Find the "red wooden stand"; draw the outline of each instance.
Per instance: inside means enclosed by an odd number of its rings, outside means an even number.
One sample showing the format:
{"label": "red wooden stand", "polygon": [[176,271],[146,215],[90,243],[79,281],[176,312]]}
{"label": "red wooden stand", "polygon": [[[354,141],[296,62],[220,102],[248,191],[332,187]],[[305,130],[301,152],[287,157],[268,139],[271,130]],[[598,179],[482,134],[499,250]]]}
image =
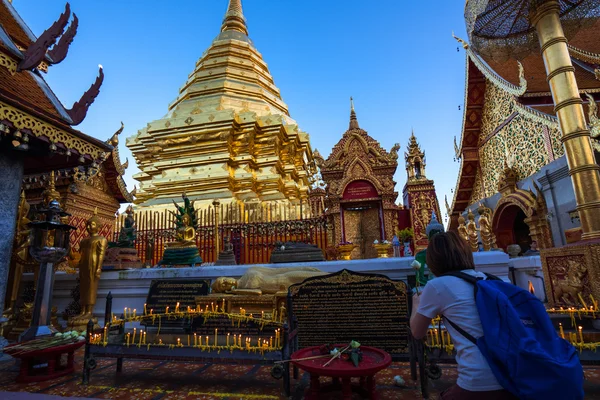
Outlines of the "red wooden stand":
{"label": "red wooden stand", "polygon": [[[391,356],[386,352],[377,348],[365,346],[360,346],[363,357],[357,368],[351,361],[336,359],[325,367],[323,365],[330,359],[326,357],[318,359],[299,361],[294,360],[320,355],[319,346],[313,346],[294,352],[291,357],[292,362],[299,368],[310,373],[311,377],[310,384],[305,396],[306,400],[315,400],[329,398],[329,396],[321,396],[329,391],[342,391],[342,399],[351,400],[353,390],[368,398],[373,399],[377,398],[375,378],[375,374],[390,365],[392,361]],[[320,376],[327,376],[332,378],[332,383],[327,385],[320,385]],[[351,378],[359,378],[359,385],[352,385]],[[341,349],[344,345],[336,346]]]}
{"label": "red wooden stand", "polygon": [[[72,373],[74,370],[74,352],[85,344],[84,340],[73,343],[45,349],[16,354],[11,354],[11,349],[9,345],[3,351],[12,356],[21,360],[20,372],[15,381],[21,383],[26,383],[50,380],[56,378]],[[61,359],[63,354],[67,354],[67,361],[66,365],[61,365]],[[34,368],[34,366],[47,363],[47,367],[38,368]]]}

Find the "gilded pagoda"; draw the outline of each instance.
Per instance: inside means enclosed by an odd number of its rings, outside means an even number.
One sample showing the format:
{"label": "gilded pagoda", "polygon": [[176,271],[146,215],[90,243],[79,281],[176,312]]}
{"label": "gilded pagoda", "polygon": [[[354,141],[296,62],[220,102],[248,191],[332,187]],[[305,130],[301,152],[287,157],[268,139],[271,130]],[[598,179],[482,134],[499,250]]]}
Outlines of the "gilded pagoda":
{"label": "gilded pagoda", "polygon": [[127,141],[141,171],[133,177],[141,183],[135,204],[153,209],[167,209],[184,191],[199,209],[206,208],[215,200],[247,205],[271,203],[298,204],[304,201],[308,204],[309,180],[314,162],[307,132],[302,131],[290,116],[287,106],[283,101],[266,64],[250,39],[240,0],[230,0],[220,32],[209,48],[197,62],[195,68],[179,91],[179,95],[170,105],[166,116],[150,123]]}

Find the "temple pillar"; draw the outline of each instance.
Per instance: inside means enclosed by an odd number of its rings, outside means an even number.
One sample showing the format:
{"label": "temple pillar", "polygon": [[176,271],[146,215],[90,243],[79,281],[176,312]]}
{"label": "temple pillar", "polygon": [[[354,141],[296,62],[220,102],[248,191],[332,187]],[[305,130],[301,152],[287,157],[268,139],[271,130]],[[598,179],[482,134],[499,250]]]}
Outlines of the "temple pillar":
{"label": "temple pillar", "polygon": [[[0,186],[0,215],[0,232],[4,233],[0,238],[0,311],[4,310],[7,285],[13,246],[14,234],[16,222],[20,192],[24,168],[24,161],[22,156],[13,152],[4,152],[0,157]],[[0,349],[2,349],[8,342],[2,337],[0,337]],[[4,322],[4,318],[0,315],[0,324]]]}

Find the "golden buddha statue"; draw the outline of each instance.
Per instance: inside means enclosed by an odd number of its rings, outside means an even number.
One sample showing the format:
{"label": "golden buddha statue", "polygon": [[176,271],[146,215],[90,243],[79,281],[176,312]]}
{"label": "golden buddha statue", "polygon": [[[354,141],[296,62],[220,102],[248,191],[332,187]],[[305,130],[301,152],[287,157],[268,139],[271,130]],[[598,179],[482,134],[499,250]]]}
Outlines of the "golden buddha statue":
{"label": "golden buddha statue", "polygon": [[24,268],[28,258],[28,250],[30,242],[30,231],[27,226],[30,221],[28,218],[30,207],[26,199],[24,191],[22,190],[18,210],[16,232],[13,244],[13,249],[10,267],[8,291],[7,295],[8,307],[4,310],[3,314],[8,317],[14,314],[16,301],[18,297],[21,278],[24,272]]}
{"label": "golden buddha statue", "polygon": [[470,209],[468,212],[468,221],[466,225],[466,228],[468,239],[469,244],[473,252],[478,252],[478,229],[475,222],[475,216]]}
{"label": "golden buddha statue", "polygon": [[268,294],[274,294],[287,291],[288,287],[294,284],[303,282],[307,278],[329,274],[316,268],[310,267],[298,267],[280,268],[258,267],[249,267],[243,276],[238,279],[227,277],[220,277],[215,280],[211,287],[213,293],[228,293],[238,295],[254,295],[258,296]]}
{"label": "golden buddha statue", "polygon": [[496,248],[495,239],[492,229],[490,219],[491,210],[484,206],[480,205],[478,212],[480,216],[479,219],[479,223],[481,239],[484,251],[488,251],[494,248]]}
{"label": "golden buddha statue", "polygon": [[458,219],[458,233],[461,238],[468,242],[468,240],[469,242],[467,229],[465,225],[465,219],[461,214]]}
{"label": "golden buddha statue", "polygon": [[100,221],[97,215],[97,207],[93,216],[86,222],[86,229],[89,236],[80,242],[79,281],[80,279],[80,297],[81,313],[70,320],[68,325],[77,326],[86,325],[89,319],[93,319],[93,311],[96,301],[98,286],[100,278],[104,256],[108,245],[108,241],[105,237],[98,234],[100,226]]}
{"label": "golden buddha statue", "polygon": [[175,239],[177,240],[165,244],[165,248],[162,259],[158,265],[196,265],[202,263],[202,259],[199,254],[195,240],[196,234],[195,228],[198,224],[194,203],[189,200],[184,192],[182,195],[184,202],[183,206],[179,206],[176,202],[173,202],[178,212],[169,211],[175,218],[176,232]]}

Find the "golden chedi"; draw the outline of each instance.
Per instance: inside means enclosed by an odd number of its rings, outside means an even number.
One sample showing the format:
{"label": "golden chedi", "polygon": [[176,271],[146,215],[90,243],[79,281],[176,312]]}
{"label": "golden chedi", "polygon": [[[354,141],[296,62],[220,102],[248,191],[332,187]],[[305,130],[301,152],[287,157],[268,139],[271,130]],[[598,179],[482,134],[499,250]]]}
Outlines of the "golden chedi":
{"label": "golden chedi", "polygon": [[230,0],[220,33],[196,64],[195,68],[179,91],[179,95],[170,105],[166,117],[149,123],[126,141],[142,171],[134,176],[140,183],[136,204],[156,210],[165,209],[184,191],[196,202],[198,209],[207,209],[215,199],[244,203],[248,205],[266,203],[295,204],[308,199],[310,165],[314,162],[308,134],[300,130],[290,114],[261,55],[250,40],[240,0]]}
{"label": "golden chedi", "polygon": [[89,236],[80,242],[79,278],[80,282],[80,299],[81,313],[73,317],[69,320],[69,326],[77,329],[85,327],[85,326],[91,318],[97,324],[97,319],[93,317],[93,312],[96,301],[99,282],[105,253],[108,246],[108,240],[103,236],[99,235],[100,221],[97,215],[97,207],[93,216],[86,222],[86,229]]}

